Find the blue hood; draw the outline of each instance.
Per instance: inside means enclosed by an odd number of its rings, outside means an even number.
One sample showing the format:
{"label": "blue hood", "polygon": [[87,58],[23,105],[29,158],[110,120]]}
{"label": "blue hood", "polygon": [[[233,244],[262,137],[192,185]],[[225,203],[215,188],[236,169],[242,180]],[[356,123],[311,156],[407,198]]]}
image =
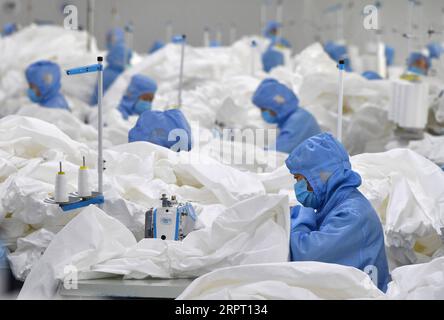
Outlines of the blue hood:
{"label": "blue hood", "polygon": [[174,141],[169,141],[168,137],[171,131],[175,129],[183,129],[187,135],[188,143],[181,151],[190,151],[192,146],[192,141],[191,129],[186,119],[181,111],[176,109],[163,111],[155,111],[149,110],[142,113],[139,118],[134,128],[129,131],[129,142],[142,141],[146,141],[169,149],[179,141],[179,137]]}
{"label": "blue hood", "polygon": [[321,216],[328,213],[334,205],[348,195],[349,190],[353,190],[361,185],[361,178],[358,173],[354,172],[351,168],[348,154],[342,145],[329,133],[322,133],[308,139],[297,147],[290,155],[286,161],[286,165],[292,174],[300,174],[304,176],[312,187],[321,204],[317,211]]}
{"label": "blue hood", "polygon": [[42,103],[50,99],[58,94],[61,87],[61,74],[60,69],[58,65],[50,61],[42,60],[32,64],[27,68],[25,73],[28,83],[33,84],[38,88],[41,94],[42,99]]}
{"label": "blue hood", "polygon": [[118,108],[121,112],[125,119],[130,115],[134,114],[134,106],[139,99],[140,96],[147,93],[152,93],[154,94],[157,90],[157,86],[156,82],[152,79],[146,76],[139,74],[137,74],[132,77],[129,85],[126,92],[121,101]]}
{"label": "blue hood", "polygon": [[426,61],[427,65],[427,72],[431,65],[431,62],[430,58],[423,54],[419,52],[414,52],[412,53],[411,53],[408,59],[407,64],[409,70],[413,68],[413,66],[418,60],[423,59]]}
{"label": "blue hood", "polygon": [[273,79],[265,79],[259,86],[253,96],[252,101],[258,108],[269,109],[273,111],[277,114],[279,125],[283,124],[289,116],[298,110],[299,106],[299,100],[292,90],[277,81]]}
{"label": "blue hood", "polygon": [[277,30],[281,28],[282,27],[281,23],[279,23],[276,21],[268,21],[263,31],[263,36],[267,38],[272,38],[274,35],[270,32],[274,29],[278,29]]}

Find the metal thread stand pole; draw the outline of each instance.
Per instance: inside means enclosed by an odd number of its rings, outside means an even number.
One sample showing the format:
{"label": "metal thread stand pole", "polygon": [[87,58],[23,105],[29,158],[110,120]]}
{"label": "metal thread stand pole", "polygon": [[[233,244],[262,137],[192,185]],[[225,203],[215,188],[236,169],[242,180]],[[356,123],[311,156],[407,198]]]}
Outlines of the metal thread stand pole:
{"label": "metal thread stand pole", "polygon": [[94,0],[88,0],[87,5],[87,28],[88,32],[87,39],[87,51],[91,53],[92,45],[92,35],[94,32],[94,4],[95,4]]}
{"label": "metal thread stand pole", "polygon": [[408,44],[407,53],[407,58],[409,57],[412,51],[412,47],[413,27],[413,19],[414,7],[415,5],[414,0],[409,0],[409,12],[408,19],[407,38],[407,46]]}
{"label": "metal thread stand pole", "polygon": [[263,0],[261,4],[260,13],[260,27],[262,31],[265,27],[267,18],[267,4],[266,0]]}
{"label": "metal thread stand pole", "polygon": [[170,21],[168,21],[166,25],[166,32],[165,36],[166,36],[165,42],[167,43],[171,42],[173,35],[173,29],[172,22]]}
{"label": "metal thread stand pole", "polygon": [[337,130],[337,138],[342,144],[342,126],[343,108],[343,104],[344,84],[344,80],[343,75],[344,77],[345,64],[344,60],[340,60],[338,66],[339,70],[339,74],[338,95],[338,109]]}
{"label": "metal thread stand pole", "polygon": [[257,45],[256,41],[253,40],[251,43],[251,76],[255,77],[255,67],[256,53],[256,49]]}
{"label": "metal thread stand pole", "polygon": [[[103,154],[103,111],[102,107],[103,91],[103,71],[101,68],[98,72],[98,190],[99,194],[103,195],[103,173],[104,169]],[[102,65],[103,61],[103,57],[98,57],[97,60],[99,65]],[[98,206],[102,209],[102,204]]]}
{"label": "metal thread stand pole", "polygon": [[232,23],[230,30],[230,44],[232,44],[236,41],[237,37],[237,30],[235,25],[233,24]]}
{"label": "metal thread stand pole", "polygon": [[181,54],[180,68],[179,79],[178,101],[178,108],[181,108],[182,106],[182,97],[183,83],[184,63],[185,47],[186,39],[186,35],[182,35]]}
{"label": "metal thread stand pole", "polygon": [[129,23],[125,28],[125,42],[126,42],[124,54],[124,69],[126,70],[128,68],[130,52],[131,52],[133,45],[133,27],[131,23]]}
{"label": "metal thread stand pole", "polygon": [[203,44],[204,47],[209,47],[210,43],[210,32],[208,27],[205,27],[204,31]]}
{"label": "metal thread stand pole", "polygon": [[281,24],[283,23],[283,0],[279,0],[277,4],[276,15],[276,21]]}

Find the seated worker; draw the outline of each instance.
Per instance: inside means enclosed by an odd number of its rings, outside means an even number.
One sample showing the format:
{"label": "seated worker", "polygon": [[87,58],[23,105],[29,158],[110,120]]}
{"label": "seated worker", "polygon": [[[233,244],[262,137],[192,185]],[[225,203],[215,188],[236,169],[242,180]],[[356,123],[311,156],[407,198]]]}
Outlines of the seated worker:
{"label": "seated worker", "polygon": [[155,81],[143,75],[138,74],[133,76],[125,94],[122,99],[119,105],[118,109],[121,113],[124,119],[128,119],[129,116],[136,115],[140,115],[147,110],[151,110],[151,104],[154,99],[154,96],[157,90],[157,86]]}
{"label": "seated worker", "polygon": [[431,63],[430,58],[423,54],[418,52],[413,52],[410,56],[407,62],[408,71],[415,74],[427,76]]}
{"label": "seated worker", "polygon": [[368,273],[380,290],[385,292],[390,278],[385,250],[383,229],[378,216],[370,203],[358,189],[362,182],[360,175],[352,170],[348,155],[341,143],[328,133],[323,133],[308,139],[298,146],[290,155],[286,161],[286,165],[297,182],[294,187],[296,196],[303,207],[299,206],[293,207],[291,213],[291,225],[290,248],[292,261],[315,261],[338,264],[355,267]]}
{"label": "seated worker", "polygon": [[106,37],[106,44],[107,50],[111,50],[111,48],[118,44],[122,44],[125,45],[125,33],[123,29],[119,27],[114,27],[116,28],[112,28],[107,32]]}
{"label": "seated worker", "polygon": [[296,95],[286,86],[273,79],[265,79],[259,86],[253,96],[252,101],[254,105],[261,109],[263,119],[268,123],[278,125],[279,132],[276,143],[276,150],[285,153],[289,153],[302,142],[308,138],[321,132],[316,120],[309,112],[299,106],[299,101]]}
{"label": "seated worker", "polygon": [[61,87],[61,74],[59,66],[52,62],[43,60],[31,64],[26,70],[25,74],[29,87],[27,91],[27,94],[31,101],[38,104],[43,107],[52,108],[56,108],[70,110],[67,102],[63,95],[59,92]]}
{"label": "seated worker", "polygon": [[164,111],[153,111],[149,110],[142,113],[139,118],[134,128],[129,131],[129,142],[144,141],[159,145],[177,152],[182,151],[189,151],[192,147],[192,140],[191,129],[186,119],[181,111],[176,109]]}
{"label": "seated worker", "polygon": [[276,45],[281,46],[287,48],[291,48],[291,46],[290,42],[286,39],[278,35],[279,31],[282,26],[282,24],[275,21],[269,21],[266,25],[263,31],[263,33],[264,37],[270,40],[272,45]]}
{"label": "seated worker", "polygon": [[3,28],[1,34],[2,37],[6,37],[11,35],[17,31],[17,25],[14,23],[7,23],[3,25]]}
{"label": "seated worker", "polygon": [[283,53],[279,51],[280,50],[273,45],[270,45],[266,51],[262,54],[262,58],[263,70],[268,73],[269,72],[274,68],[281,65],[284,65],[285,61]]}
{"label": "seated worker", "polygon": [[[106,58],[107,62],[108,63],[103,72],[103,93],[105,93],[111,86],[120,74],[124,71],[126,66],[130,63],[132,56],[132,51],[128,49],[122,44],[117,44],[110,50]],[[91,98],[90,105],[96,105],[98,98],[98,91],[96,86],[95,90]]]}

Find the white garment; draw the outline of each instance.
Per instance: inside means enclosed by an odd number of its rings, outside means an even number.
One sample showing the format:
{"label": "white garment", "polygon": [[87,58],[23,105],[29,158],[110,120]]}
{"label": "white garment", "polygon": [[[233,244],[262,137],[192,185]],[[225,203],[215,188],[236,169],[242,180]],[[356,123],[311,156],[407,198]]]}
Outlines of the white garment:
{"label": "white garment", "polygon": [[315,262],[293,262],[289,263],[280,263],[238,266],[219,269],[204,275],[193,281],[177,299],[182,300],[263,300],[299,300],[332,299],[338,300],[351,299],[384,299],[384,295],[373,283],[365,273],[355,268],[338,265]]}

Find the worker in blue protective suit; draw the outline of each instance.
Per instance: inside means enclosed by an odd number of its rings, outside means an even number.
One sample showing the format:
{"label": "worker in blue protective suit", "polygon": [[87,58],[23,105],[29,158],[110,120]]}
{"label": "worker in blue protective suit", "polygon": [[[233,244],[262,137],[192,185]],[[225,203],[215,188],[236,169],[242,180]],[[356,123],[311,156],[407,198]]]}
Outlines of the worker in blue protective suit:
{"label": "worker in blue protective suit", "polygon": [[324,45],[324,49],[326,53],[330,56],[330,58],[336,62],[339,62],[340,60],[344,60],[345,64],[345,70],[348,72],[352,72],[352,70],[350,60],[348,56],[348,51],[346,46],[345,45],[337,44],[331,41],[329,41]]}
{"label": "worker in blue protective suit", "polygon": [[122,28],[118,27],[116,27],[109,30],[106,35],[106,46],[108,50],[111,50],[111,48],[118,44],[126,45],[125,44],[125,32]]}
{"label": "worker in blue protective suit", "polygon": [[60,93],[61,83],[61,73],[58,65],[49,61],[43,60],[31,64],[26,70],[25,74],[29,87],[27,90],[27,95],[31,101],[38,104],[42,107],[64,109],[69,110],[69,106],[64,96]]}
{"label": "worker in blue protective suit", "polygon": [[273,124],[277,124],[279,131],[276,143],[276,150],[285,153],[289,153],[302,142],[308,138],[321,132],[318,124],[315,118],[307,111],[299,106],[299,101],[296,95],[286,86],[273,79],[265,79],[259,86],[253,96],[252,101],[254,105],[261,109],[263,119],[268,123]]}
{"label": "worker in blue protective suit", "polygon": [[273,45],[270,45],[266,51],[262,54],[262,59],[263,69],[265,72],[269,72],[274,68],[278,66],[284,65],[285,61],[283,53]]}
{"label": "worker in blue protective suit", "polygon": [[157,85],[155,81],[148,77],[143,75],[138,74],[133,76],[125,94],[122,99],[119,105],[118,109],[121,113],[124,119],[128,119],[129,116],[136,115],[140,115],[147,110],[151,110],[151,105],[155,94],[157,90]]}
{"label": "worker in blue protective suit", "polygon": [[410,72],[420,75],[427,75],[429,70],[431,66],[431,62],[430,58],[423,54],[418,52],[413,52],[409,57],[407,63],[409,73]]}
{"label": "worker in blue protective suit", "polygon": [[153,111],[149,110],[142,113],[139,118],[135,126],[129,132],[129,142],[146,141],[178,152],[181,151],[189,151],[192,147],[192,140],[191,129],[185,117],[181,111],[176,109],[164,111]]}
{"label": "worker in blue protective suit", "polygon": [[440,59],[441,55],[444,53],[444,49],[443,45],[437,42],[433,42],[429,44],[428,43],[427,48],[429,52],[430,59]]}
{"label": "worker in blue protective suit", "polygon": [[385,250],[383,229],[378,216],[370,203],[358,189],[362,182],[360,175],[352,170],[348,155],[341,143],[328,133],[322,133],[305,141],[292,152],[286,161],[286,165],[297,181],[294,187],[297,199],[303,207],[299,206],[293,207],[291,211],[291,226],[290,247],[292,261],[316,261],[351,266],[367,272],[381,290],[385,292],[390,278]]}
{"label": "worker in blue protective suit", "polygon": [[[130,63],[132,56],[132,51],[124,46],[123,44],[116,44],[108,53],[106,59],[108,64],[107,65],[103,72],[103,94],[107,91],[117,78],[124,71],[126,67]],[[91,105],[97,105],[98,94],[97,85],[90,102]]]}
{"label": "worker in blue protective suit", "polygon": [[17,31],[17,25],[14,23],[7,23],[3,25],[2,34],[1,32],[2,37],[6,37],[11,35]]}
{"label": "worker in blue protective suit", "polygon": [[392,66],[394,63],[395,55],[395,51],[393,47],[386,45],[385,46],[385,54],[387,66]]}
{"label": "worker in blue protective suit", "polygon": [[372,71],[366,71],[362,73],[362,76],[368,80],[380,80],[384,79],[376,72]]}
{"label": "worker in blue protective suit", "polygon": [[266,25],[263,31],[263,33],[264,37],[270,40],[272,45],[278,45],[282,46],[286,48],[291,48],[291,46],[290,42],[286,39],[278,35],[279,34],[279,30],[282,28],[282,24],[275,21],[269,21]]}

